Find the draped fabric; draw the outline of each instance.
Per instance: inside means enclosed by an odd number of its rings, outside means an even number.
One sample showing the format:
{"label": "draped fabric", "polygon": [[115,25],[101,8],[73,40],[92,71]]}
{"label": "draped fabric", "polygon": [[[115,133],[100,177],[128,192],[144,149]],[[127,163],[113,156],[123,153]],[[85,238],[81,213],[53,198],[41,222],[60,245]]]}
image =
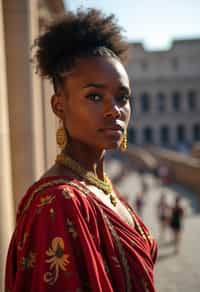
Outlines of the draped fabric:
{"label": "draped fabric", "polygon": [[79,181],[66,177],[50,177],[39,180],[27,191],[20,204],[17,216],[17,225],[11,241],[7,258],[6,277],[6,291],[14,292],[57,291],[67,292],[72,291],[79,292],[83,291],[108,292],[127,292],[131,291],[138,292],[155,292],[154,284],[153,269],[157,253],[156,243],[149,233],[146,227],[131,208],[124,202],[135,223],[135,229],[127,224],[119,215],[104,204]]}

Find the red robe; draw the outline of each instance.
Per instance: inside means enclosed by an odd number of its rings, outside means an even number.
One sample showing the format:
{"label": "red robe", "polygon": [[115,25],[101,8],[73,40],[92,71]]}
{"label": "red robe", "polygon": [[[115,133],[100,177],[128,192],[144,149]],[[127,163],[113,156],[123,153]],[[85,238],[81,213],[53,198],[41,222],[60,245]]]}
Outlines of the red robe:
{"label": "red robe", "polygon": [[128,210],[135,222],[136,228],[132,228],[116,213],[99,200],[96,196],[77,180],[66,177],[52,177],[44,178],[35,183],[27,192],[21,202],[17,216],[17,225],[10,244],[7,260],[6,275],[6,291],[13,292],[42,292],[46,291],[73,292],[89,291],[98,292],[127,292],[131,291],[138,292],[155,292],[154,283],[153,268],[157,253],[157,245],[150,235],[146,227],[131,208],[127,205]]}

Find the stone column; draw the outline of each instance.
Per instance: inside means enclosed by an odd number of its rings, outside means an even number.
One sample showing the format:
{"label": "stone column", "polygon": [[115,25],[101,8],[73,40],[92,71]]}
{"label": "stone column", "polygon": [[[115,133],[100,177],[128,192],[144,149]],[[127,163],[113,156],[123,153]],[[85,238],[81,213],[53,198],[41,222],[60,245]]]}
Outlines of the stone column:
{"label": "stone column", "polygon": [[51,97],[53,93],[53,91],[52,86],[48,80],[44,80],[43,85],[43,99],[44,119],[44,125],[45,133],[44,137],[45,141],[45,168],[49,168],[54,163],[56,155],[59,151],[56,144],[56,130],[59,126],[59,122],[52,110],[51,107]]}
{"label": "stone column", "polygon": [[14,195],[17,203],[28,186],[40,176],[44,169],[44,145],[43,138],[44,134],[43,121],[43,113],[41,95],[41,83],[38,78],[33,72],[32,66],[30,63],[30,49],[34,38],[39,34],[38,7],[37,0],[18,1],[6,0],[4,2],[5,30],[5,34],[7,58],[8,95],[10,119],[12,166],[13,184]]}
{"label": "stone column", "polygon": [[12,193],[11,163],[10,155],[9,130],[8,106],[7,99],[7,89],[6,72],[4,38],[3,9],[3,5],[2,0],[0,0],[0,69],[0,121],[0,291],[4,291],[3,282],[4,284],[4,276],[5,264],[7,252],[8,245],[12,232],[14,228],[14,209]]}

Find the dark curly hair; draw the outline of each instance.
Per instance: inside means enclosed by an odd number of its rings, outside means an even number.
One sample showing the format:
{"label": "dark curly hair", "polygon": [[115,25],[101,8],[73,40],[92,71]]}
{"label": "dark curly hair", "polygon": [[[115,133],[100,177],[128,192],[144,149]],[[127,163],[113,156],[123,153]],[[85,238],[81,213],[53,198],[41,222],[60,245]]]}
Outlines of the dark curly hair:
{"label": "dark curly hair", "polygon": [[114,15],[105,16],[100,10],[92,9],[83,10],[79,9],[76,13],[70,12],[67,13],[55,22],[49,25],[45,33],[37,38],[34,43],[33,48],[36,51],[33,59],[36,65],[36,71],[40,73],[40,75],[49,79],[52,81],[55,89],[62,84],[63,76],[73,65],[76,58],[84,56],[111,56],[119,58],[123,63],[126,59],[127,55],[128,45],[121,33],[121,29],[117,24]]}

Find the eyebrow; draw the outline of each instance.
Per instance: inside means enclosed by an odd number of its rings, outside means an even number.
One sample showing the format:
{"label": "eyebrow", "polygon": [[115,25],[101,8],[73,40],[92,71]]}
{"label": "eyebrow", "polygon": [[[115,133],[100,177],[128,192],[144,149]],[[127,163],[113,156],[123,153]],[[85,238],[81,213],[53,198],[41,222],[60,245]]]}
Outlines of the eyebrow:
{"label": "eyebrow", "polygon": [[104,88],[107,86],[105,84],[97,83],[89,83],[85,85],[84,84],[83,88],[93,87],[98,88]]}
{"label": "eyebrow", "polygon": [[[85,85],[84,84],[83,88],[93,87],[98,88],[106,88],[106,85],[105,84],[97,83],[89,83]],[[119,89],[120,91],[124,91],[130,94],[131,94],[131,89],[128,87],[124,86],[120,86]]]}

